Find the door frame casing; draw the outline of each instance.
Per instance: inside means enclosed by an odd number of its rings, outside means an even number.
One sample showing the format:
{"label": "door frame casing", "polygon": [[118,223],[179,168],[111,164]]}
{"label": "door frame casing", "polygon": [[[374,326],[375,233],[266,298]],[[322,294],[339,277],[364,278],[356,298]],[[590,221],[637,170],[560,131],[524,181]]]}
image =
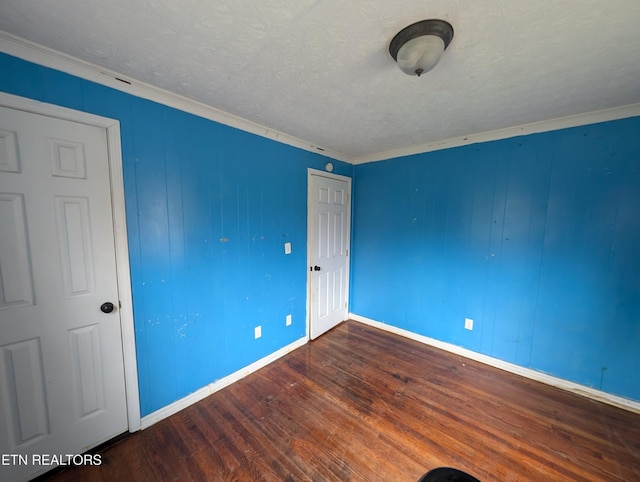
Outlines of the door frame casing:
{"label": "door frame casing", "polygon": [[345,275],[345,299],[347,304],[346,309],[347,316],[349,312],[350,265],[351,263],[351,247],[350,243],[351,235],[351,217],[352,205],[351,201],[352,183],[352,178],[347,176],[335,174],[312,168],[308,168],[307,194],[307,283],[306,320],[306,336],[307,340],[311,340],[311,327],[312,305],[313,290],[312,289],[312,275],[310,269],[314,236],[313,215],[313,176],[323,177],[347,182],[348,201],[346,225],[346,243],[348,252]]}
{"label": "door frame casing", "polygon": [[139,431],[141,427],[137,365],[132,299],[126,219],[123,172],[123,164],[119,121],[96,115],[5,93],[0,91],[0,106],[36,114],[84,124],[105,129],[106,133],[109,164],[109,172],[115,248],[117,287],[120,304],[119,310],[121,329],[128,427],[129,432]]}

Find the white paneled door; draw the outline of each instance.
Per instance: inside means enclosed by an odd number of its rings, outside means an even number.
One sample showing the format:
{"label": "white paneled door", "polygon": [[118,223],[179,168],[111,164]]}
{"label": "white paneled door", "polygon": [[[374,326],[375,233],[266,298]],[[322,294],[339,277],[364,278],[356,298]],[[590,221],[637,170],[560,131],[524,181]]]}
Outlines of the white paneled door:
{"label": "white paneled door", "polygon": [[309,207],[310,239],[309,271],[310,279],[310,337],[314,339],[348,318],[348,294],[350,211],[350,178],[310,171],[309,179],[310,201]]}
{"label": "white paneled door", "polygon": [[127,430],[127,414],[115,254],[106,129],[2,107],[0,111],[0,453],[12,455],[14,463],[0,465],[0,480],[20,480],[52,468],[32,463],[40,455],[78,454]]}

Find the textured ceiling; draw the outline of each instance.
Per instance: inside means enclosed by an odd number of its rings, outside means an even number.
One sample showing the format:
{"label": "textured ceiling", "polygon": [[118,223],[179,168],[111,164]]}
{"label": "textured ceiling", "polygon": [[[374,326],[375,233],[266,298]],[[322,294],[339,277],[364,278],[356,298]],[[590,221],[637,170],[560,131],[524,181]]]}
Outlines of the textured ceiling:
{"label": "textured ceiling", "polygon": [[[1,0],[0,5],[0,29],[17,36],[142,81],[342,154],[346,158],[361,158],[403,148],[535,122],[640,102],[640,1],[636,0],[395,0],[348,2],[341,0],[59,0]],[[427,18],[442,18],[454,25],[455,37],[436,68],[420,78],[403,75],[388,53],[388,43],[405,25]]]}

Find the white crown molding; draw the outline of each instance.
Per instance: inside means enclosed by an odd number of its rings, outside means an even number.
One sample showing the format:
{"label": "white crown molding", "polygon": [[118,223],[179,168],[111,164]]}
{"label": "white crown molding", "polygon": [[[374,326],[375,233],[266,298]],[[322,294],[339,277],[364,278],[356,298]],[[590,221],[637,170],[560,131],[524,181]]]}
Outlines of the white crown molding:
{"label": "white crown molding", "polygon": [[403,148],[352,158],[350,162],[354,165],[385,160],[473,144],[551,131],[632,117],[640,116],[640,103],[590,112],[517,126],[454,138]]}
{"label": "white crown molding", "polygon": [[148,84],[129,78],[118,73],[29,41],[0,30],[0,51],[13,56],[112,88],[129,94],[175,108],[215,122],[239,129],[253,134],[337,160],[351,163],[351,157],[322,147],[290,135],[269,128],[226,112]]}
{"label": "white crown molding", "polygon": [[0,51],[13,56],[103,85],[135,96],[156,102],[241,130],[330,158],[350,163],[354,165],[385,160],[473,144],[550,131],[631,117],[640,116],[640,103],[585,113],[475,134],[355,157],[321,147],[299,138],[269,128],[204,104],[139,81],[128,78],[118,73],[84,61],[2,31],[0,31]]}
{"label": "white crown molding", "polygon": [[141,421],[141,429],[145,429],[158,422],[176,413],[243,378],[256,371],[298,348],[302,347],[308,342],[308,338],[305,336],[267,356],[225,377],[207,385],[188,395],[150,414],[143,417]]}
{"label": "white crown molding", "polygon": [[448,343],[428,337],[362,316],[350,313],[349,318],[355,321],[426,344],[505,371],[558,388],[574,393],[581,396],[624,409],[628,411],[640,414],[640,402],[628,399],[543,373],[538,371],[520,366]]}

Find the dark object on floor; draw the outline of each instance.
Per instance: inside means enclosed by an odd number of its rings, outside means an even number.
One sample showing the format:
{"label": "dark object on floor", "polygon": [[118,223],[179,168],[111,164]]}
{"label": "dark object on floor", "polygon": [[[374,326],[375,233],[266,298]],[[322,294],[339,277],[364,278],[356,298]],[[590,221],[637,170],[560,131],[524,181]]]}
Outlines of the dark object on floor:
{"label": "dark object on floor", "polygon": [[478,479],[466,473],[454,468],[442,467],[431,470],[420,478],[418,482],[480,482]]}

